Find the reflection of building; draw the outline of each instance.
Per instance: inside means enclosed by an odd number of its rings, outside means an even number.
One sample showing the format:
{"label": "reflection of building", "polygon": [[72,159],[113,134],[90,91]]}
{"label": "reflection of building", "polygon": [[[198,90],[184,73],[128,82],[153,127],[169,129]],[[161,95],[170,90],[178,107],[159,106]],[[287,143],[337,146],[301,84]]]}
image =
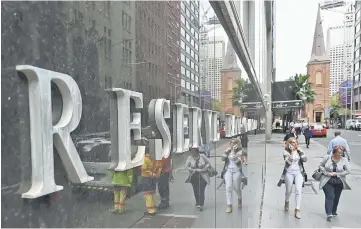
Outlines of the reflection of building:
{"label": "reflection of building", "polygon": [[182,102],[191,106],[195,105],[199,106],[199,39],[199,15],[200,1],[181,1],[181,5],[180,9],[181,13],[181,24],[180,28],[181,34],[181,88],[182,94],[180,103]]}
{"label": "reflection of building", "polygon": [[327,50],[330,56],[331,63],[330,64],[330,90],[329,94],[330,96],[338,90],[338,87],[343,81],[352,79],[352,41],[353,31],[352,27],[338,26],[328,28],[327,45]]}
{"label": "reflection of building", "polygon": [[206,36],[205,38],[201,40],[200,58],[201,78],[201,89],[204,90],[210,91],[213,98],[221,102],[221,75],[220,71],[222,68],[222,64],[225,53],[225,45],[224,38],[220,37],[214,37],[216,38]]}
{"label": "reflection of building", "polygon": [[[178,77],[180,73],[179,48],[180,37],[179,33],[179,20],[180,16],[179,9],[179,2],[173,0],[167,4],[159,1],[143,1],[141,2],[135,2],[136,6],[136,55],[136,60],[134,64],[136,71],[136,79],[137,81],[136,90],[143,93],[143,103],[146,108],[151,99],[163,97],[175,101],[178,96],[177,89],[174,85],[179,85],[180,81]],[[147,121],[147,112],[143,112],[143,123]],[[147,111],[147,109],[142,110]]]}
{"label": "reflection of building", "polygon": [[308,117],[311,122],[324,122],[325,118],[325,110],[330,104],[329,88],[330,84],[330,60],[325,48],[322,23],[320,12],[318,8],[313,44],[311,58],[307,65],[307,74],[310,75],[309,81],[312,85],[312,89],[316,94],[316,99],[312,103],[306,104],[306,117]]}
{"label": "reflection of building", "polygon": [[359,1],[355,1],[355,9],[356,7],[355,14],[355,29],[354,50],[354,64],[353,83],[354,81],[353,90],[353,98],[352,105],[354,112],[355,110],[355,115],[361,115],[361,2]]}
{"label": "reflection of building", "polygon": [[232,96],[233,98],[233,88],[237,86],[236,80],[241,78],[241,70],[237,63],[237,57],[235,52],[230,42],[228,42],[227,47],[227,51],[225,56],[223,60],[223,67],[221,71],[221,111],[227,113],[232,113],[236,115],[240,115],[240,108],[233,105]]}
{"label": "reflection of building", "polygon": [[340,106],[345,108],[350,109],[351,105],[351,94],[352,82],[351,80],[347,80],[339,85],[338,89],[339,93],[339,101],[338,101]]}

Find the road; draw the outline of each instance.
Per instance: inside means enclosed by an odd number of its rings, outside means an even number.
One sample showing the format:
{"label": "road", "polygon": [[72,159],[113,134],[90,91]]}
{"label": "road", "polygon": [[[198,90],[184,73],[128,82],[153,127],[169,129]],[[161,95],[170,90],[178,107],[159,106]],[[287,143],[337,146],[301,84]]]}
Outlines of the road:
{"label": "road", "polygon": [[329,142],[333,137],[334,139],[334,132],[337,130],[341,131],[341,136],[347,140],[350,147],[352,160],[353,162],[354,163],[360,166],[361,166],[361,131],[346,130],[340,129],[342,130],[336,129],[329,129],[327,132],[327,137],[325,138],[321,138],[319,137],[311,138],[315,141],[327,147]]}

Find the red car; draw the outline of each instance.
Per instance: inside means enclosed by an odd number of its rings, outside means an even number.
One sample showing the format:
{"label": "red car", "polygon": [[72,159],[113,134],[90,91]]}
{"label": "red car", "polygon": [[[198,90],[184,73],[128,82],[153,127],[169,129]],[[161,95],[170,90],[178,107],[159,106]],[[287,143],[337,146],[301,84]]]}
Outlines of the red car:
{"label": "red car", "polygon": [[310,126],[312,131],[312,137],[317,136],[327,137],[327,130],[325,126],[326,125],[318,124],[314,124]]}
{"label": "red car", "polygon": [[225,138],[225,132],[224,128],[222,129],[220,129],[220,136],[221,138]]}

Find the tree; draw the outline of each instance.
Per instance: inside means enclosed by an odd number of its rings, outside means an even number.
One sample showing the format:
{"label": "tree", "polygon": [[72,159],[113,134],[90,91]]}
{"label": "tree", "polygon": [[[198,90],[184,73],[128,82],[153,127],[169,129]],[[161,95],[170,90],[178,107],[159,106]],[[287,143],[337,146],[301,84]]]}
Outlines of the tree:
{"label": "tree", "polygon": [[295,81],[294,92],[296,95],[297,99],[301,100],[308,103],[312,102],[316,99],[316,95],[314,91],[312,89],[311,83],[308,82],[308,80],[310,76],[308,75],[300,74],[296,74],[294,78]]}
{"label": "tree", "polygon": [[248,86],[248,81],[242,78],[239,79],[235,81],[237,85],[237,86],[233,88],[232,101],[233,106],[240,106],[243,100],[244,101],[247,97],[248,93],[250,89]]}
{"label": "tree", "polygon": [[337,103],[333,103],[331,106],[330,112],[330,116],[334,118],[335,120],[339,115],[339,114],[341,106]]}
{"label": "tree", "polygon": [[221,111],[221,104],[218,100],[214,99],[212,99],[212,110],[219,111]]}

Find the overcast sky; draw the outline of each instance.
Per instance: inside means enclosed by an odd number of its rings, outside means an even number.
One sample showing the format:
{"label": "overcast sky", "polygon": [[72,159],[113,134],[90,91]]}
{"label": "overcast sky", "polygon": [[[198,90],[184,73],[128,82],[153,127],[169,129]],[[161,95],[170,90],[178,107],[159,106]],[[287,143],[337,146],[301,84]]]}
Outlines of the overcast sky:
{"label": "overcast sky", "polygon": [[[319,0],[275,0],[276,4],[276,70],[276,80],[278,81],[285,80],[297,73],[307,73],[306,66],[308,61],[310,60],[314,33]],[[327,31],[328,27],[342,24],[344,15],[336,12],[321,10],[321,16],[323,20],[323,25],[325,41],[326,42]],[[207,10],[210,5],[207,0],[201,0],[201,17],[203,14],[203,10]],[[221,27],[216,30],[217,35],[223,35],[227,39],[225,33]],[[211,8],[207,15],[209,17],[215,14],[213,12]],[[346,10],[342,8],[335,11],[342,12]]]}

